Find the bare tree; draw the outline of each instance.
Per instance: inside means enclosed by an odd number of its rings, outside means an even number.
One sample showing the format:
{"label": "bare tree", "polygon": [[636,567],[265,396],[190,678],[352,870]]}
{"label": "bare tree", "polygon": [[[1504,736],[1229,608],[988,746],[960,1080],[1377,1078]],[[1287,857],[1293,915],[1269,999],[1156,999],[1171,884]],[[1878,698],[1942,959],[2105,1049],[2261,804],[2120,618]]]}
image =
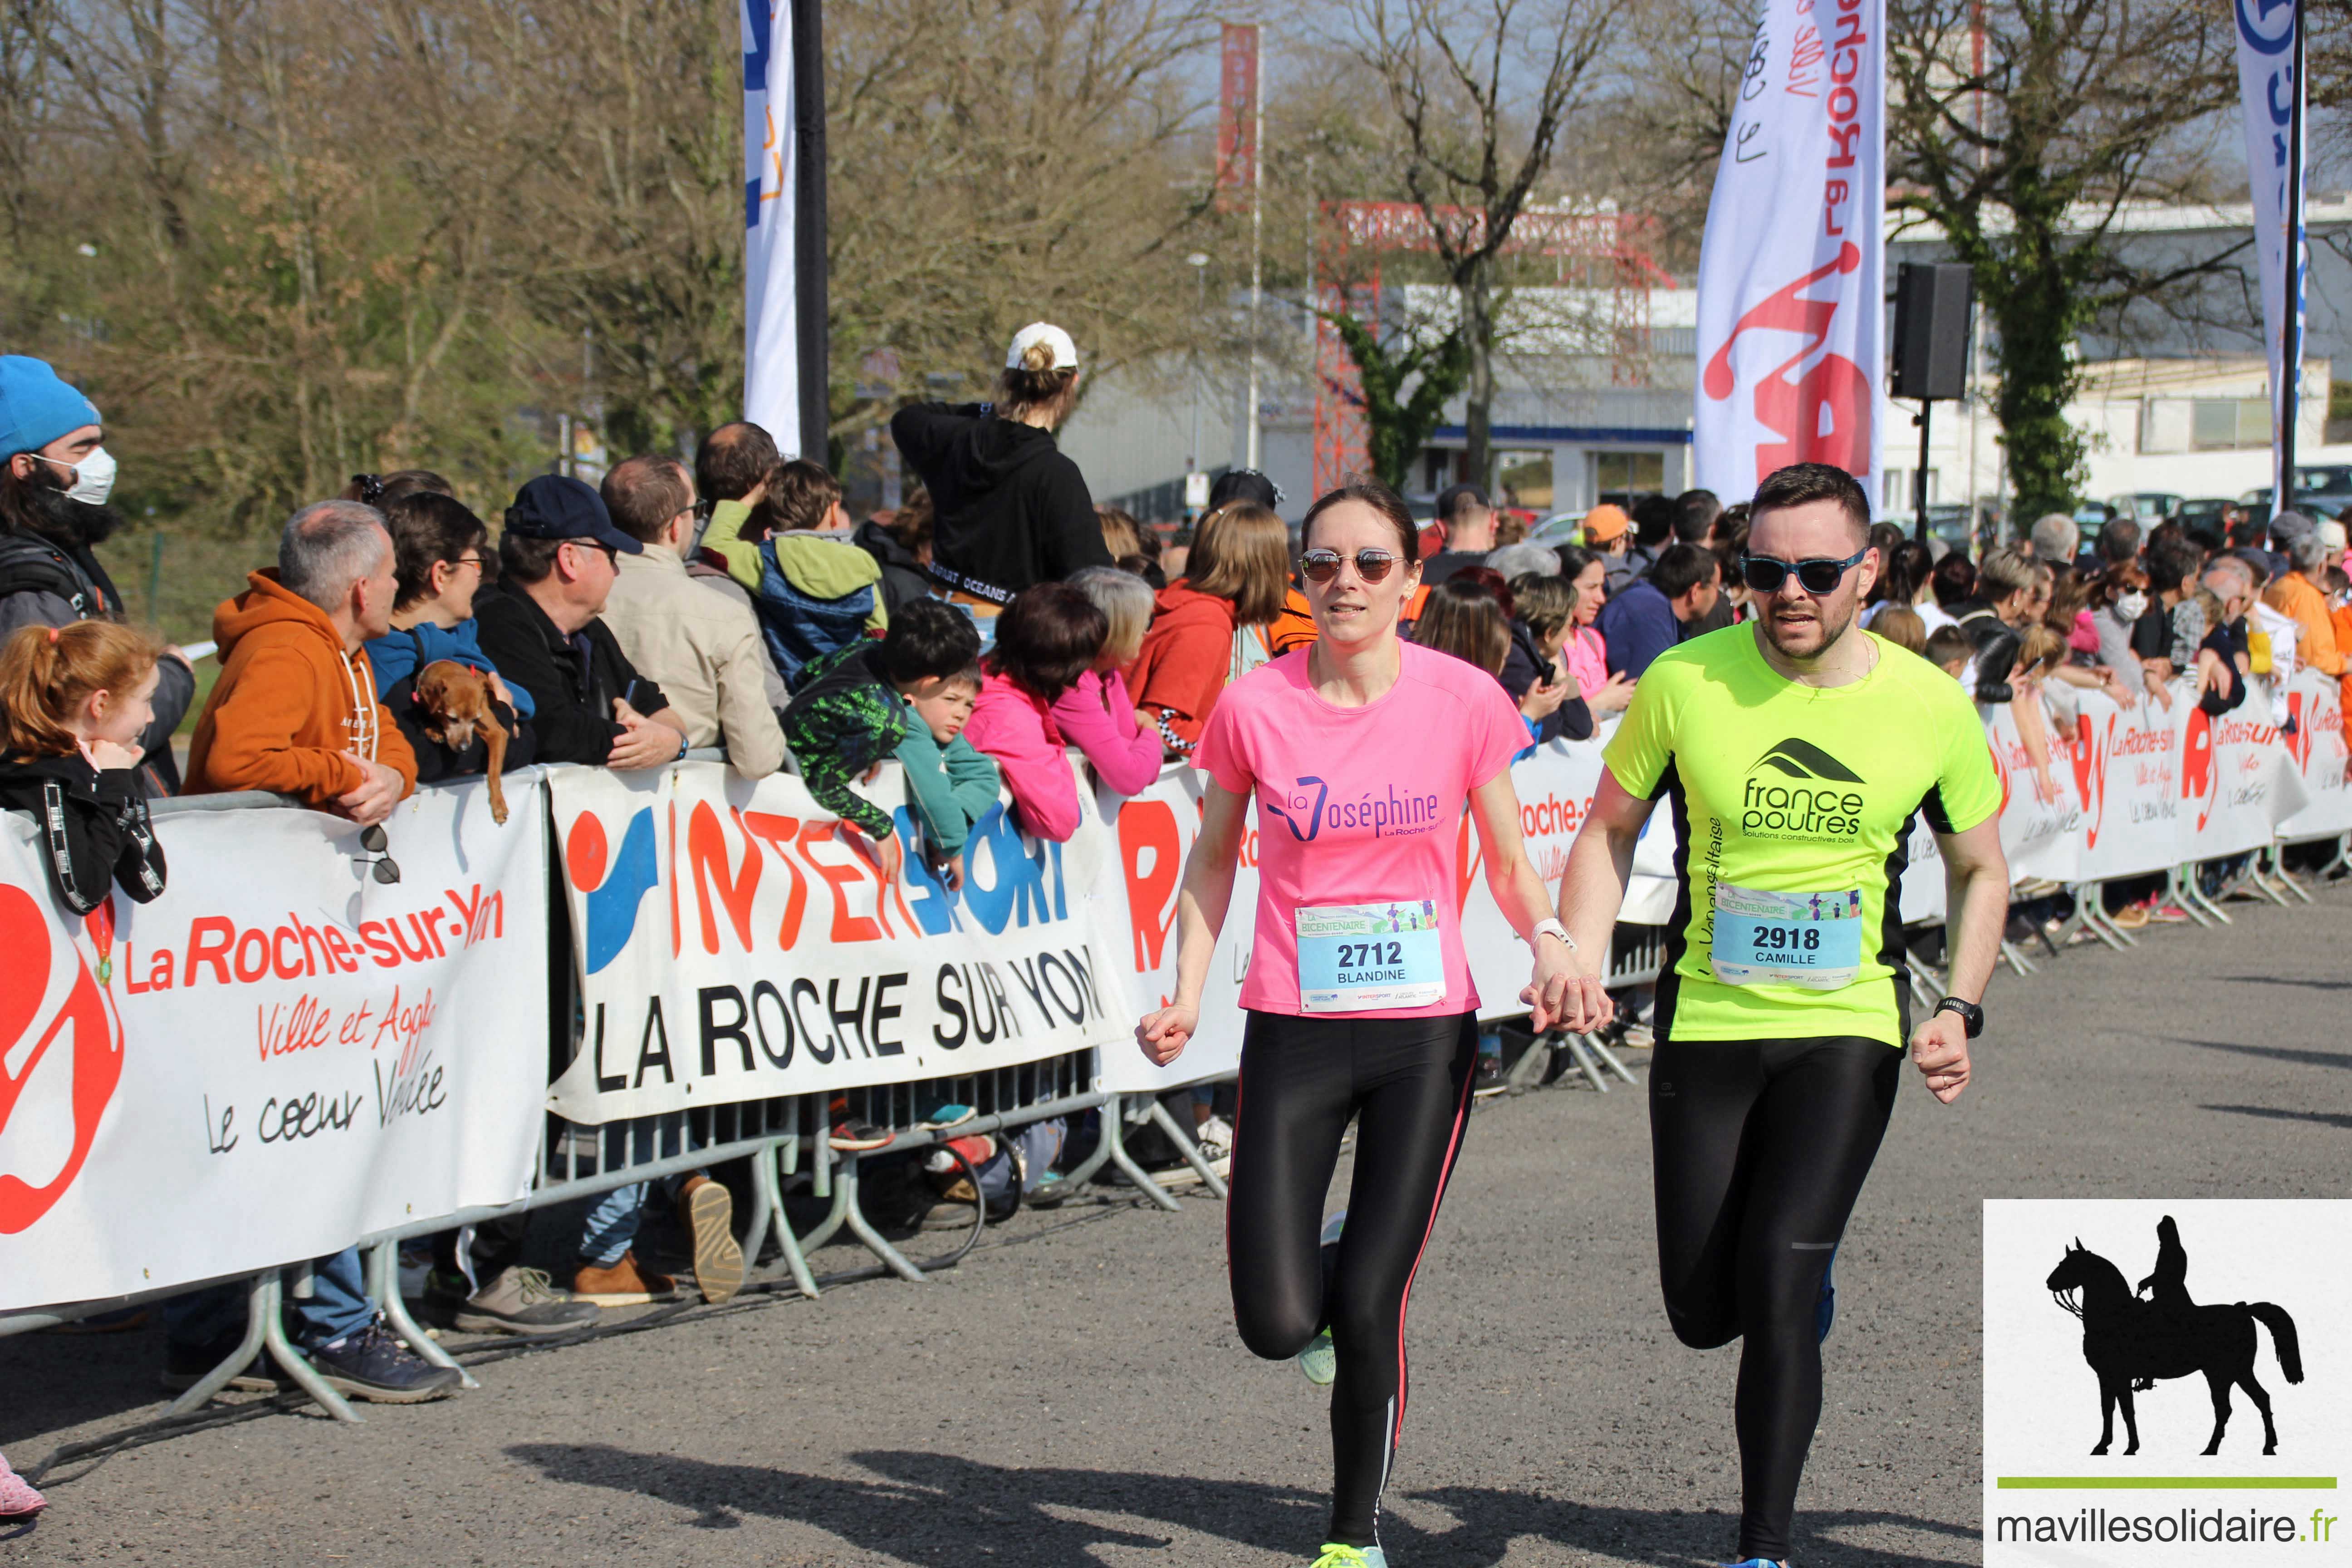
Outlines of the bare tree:
{"label": "bare tree", "polygon": [[[866,0],[829,20],[835,432],[853,432],[887,416],[898,399],[942,383],[979,391],[997,349],[1024,322],[1048,317],[1071,329],[1096,367],[1143,358],[1184,343],[1197,332],[1195,281],[1182,258],[1197,241],[1218,247],[1196,141],[1205,104],[1192,68],[1215,43],[1214,9],[1204,0]],[[888,395],[856,396],[848,373],[867,350],[889,348],[899,376]]]}
{"label": "bare tree", "polygon": [[1490,417],[1496,389],[1497,270],[1516,225],[1554,158],[1566,119],[1582,103],[1619,12],[1591,0],[1350,0],[1349,47],[1377,74],[1403,135],[1403,182],[1428,223],[1430,243],[1459,296],[1468,362],[1466,440],[1470,473],[1484,483],[1491,470]]}
{"label": "bare tree", "polygon": [[2126,204],[2210,195],[2209,166],[2192,130],[2237,100],[2229,11],[2179,1],[2146,6],[2127,0],[1896,0],[1889,8],[1889,207],[1933,224],[1956,257],[1973,267],[1979,298],[1998,336],[1999,386],[1994,399],[2020,513],[2071,505],[2080,476],[2084,439],[2063,416],[2078,383],[2074,346],[2084,326],[2214,268],[2224,258],[2207,255],[2155,269],[2134,265],[2114,241]]}

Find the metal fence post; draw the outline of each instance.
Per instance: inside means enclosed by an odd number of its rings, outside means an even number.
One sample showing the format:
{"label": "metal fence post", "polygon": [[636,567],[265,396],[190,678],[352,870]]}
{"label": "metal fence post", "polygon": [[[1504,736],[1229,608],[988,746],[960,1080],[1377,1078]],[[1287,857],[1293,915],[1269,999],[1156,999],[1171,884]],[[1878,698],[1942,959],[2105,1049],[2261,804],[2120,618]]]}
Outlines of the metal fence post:
{"label": "metal fence post", "polygon": [[1223,1201],[1228,1195],[1225,1183],[1201,1152],[1193,1137],[1181,1128],[1158,1097],[1151,1098],[1150,1116],[1173,1141],[1181,1154],[1215,1197]]}
{"label": "metal fence post", "polygon": [[1180,1202],[1155,1183],[1124,1147],[1124,1118],[1123,1097],[1115,1097],[1106,1104],[1103,1121],[1103,1140],[1108,1145],[1109,1158],[1138,1189],[1158,1206],[1169,1212],[1180,1212]]}
{"label": "metal fence post", "polygon": [[751,1167],[764,1215],[763,1225],[754,1225],[748,1246],[755,1257],[763,1227],[772,1233],[795,1286],[803,1296],[814,1300],[820,1293],[800,1245],[791,1226],[784,1203],[780,1164],[788,1151],[797,1151],[798,1099],[793,1100],[784,1141],[754,1155]]}
{"label": "metal fence post", "polygon": [[[327,1383],[287,1336],[282,1319],[284,1290],[280,1271],[273,1270],[262,1277],[253,1298],[254,1317],[261,1323],[263,1346],[289,1377],[335,1419],[351,1424],[362,1424],[362,1418]],[[295,1297],[303,1300],[310,1293],[312,1265],[305,1263],[296,1266]]]}
{"label": "metal fence post", "polygon": [[850,1233],[892,1271],[910,1283],[928,1283],[928,1276],[878,1233],[864,1215],[856,1200],[858,1159],[854,1153],[845,1162],[838,1181],[839,1198],[835,1207],[842,1212]]}
{"label": "metal fence post", "polygon": [[[1087,1183],[1095,1180],[1095,1173],[1110,1162],[1110,1138],[1108,1133],[1097,1132],[1094,1147],[1087,1151],[1087,1157],[1063,1173],[1062,1179],[1073,1193],[1082,1191]],[[1111,1118],[1118,1114],[1118,1095],[1105,1095],[1102,1104],[1095,1108],[1097,1125],[1107,1125]]]}
{"label": "metal fence post", "polygon": [[1604,1039],[1596,1035],[1582,1036],[1583,1044],[1599,1057],[1605,1065],[1627,1084],[1638,1084],[1638,1079],[1614,1053]]}
{"label": "metal fence post", "polygon": [[274,1300],[268,1300],[268,1288],[275,1279],[274,1270],[254,1276],[249,1283],[247,1321],[242,1339],[230,1355],[174,1400],[164,1412],[165,1420],[188,1415],[201,1408],[250,1365],[263,1348],[266,1315],[275,1310]]}
{"label": "metal fence post", "polygon": [[425,1331],[409,1313],[400,1286],[398,1261],[399,1242],[384,1241],[368,1252],[367,1273],[369,1288],[389,1324],[415,1353],[429,1363],[458,1373],[462,1388],[478,1389],[480,1383]]}
{"label": "metal fence post", "polygon": [[1563,1033],[1559,1037],[1559,1044],[1569,1054],[1571,1060],[1591,1089],[1602,1094],[1610,1092],[1609,1086],[1601,1075],[1597,1060],[1588,1047],[1588,1037],[1571,1033]]}
{"label": "metal fence post", "polygon": [[2210,926],[2217,921],[2221,923],[2233,923],[2232,918],[2221,909],[2216,901],[2205,893],[2197,872],[2197,863],[2189,863],[2178,869],[2178,884],[2184,897],[2179,900],[2180,907],[2196,915],[2200,909],[2211,919],[2200,918],[2200,922]]}

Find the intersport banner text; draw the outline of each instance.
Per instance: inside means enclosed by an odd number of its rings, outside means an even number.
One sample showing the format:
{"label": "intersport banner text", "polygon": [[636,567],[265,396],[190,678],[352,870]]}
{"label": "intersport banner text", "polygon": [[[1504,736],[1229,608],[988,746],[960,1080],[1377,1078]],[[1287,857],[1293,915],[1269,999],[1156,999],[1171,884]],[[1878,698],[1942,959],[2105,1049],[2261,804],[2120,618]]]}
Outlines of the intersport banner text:
{"label": "intersport banner text", "polygon": [[[1127,947],[1112,834],[1096,810],[1066,845],[1027,837],[1002,802],[972,828],[961,891],[929,873],[918,856],[892,886],[794,776],[743,781],[717,763],[690,763],[651,774],[567,767],[552,774],[551,799],[583,1002],[579,1051],[548,1092],[549,1107],[574,1121],[596,1123],[709,1104],[976,1072],[1130,1038],[1135,1015],[1120,959]],[[895,813],[902,843],[918,842],[901,770],[890,763],[866,793]]]}
{"label": "intersport banner text", "polygon": [[545,853],[540,775],[508,777],[509,823],[492,823],[480,783],[418,792],[384,824],[402,880],[378,884],[350,822],[295,808],[172,812],[155,818],[169,869],[167,890],[143,906],[116,892],[79,919],[53,899],[27,817],[0,813],[0,1310],[107,1298],[327,1255],[378,1231],[525,1195],[539,1141],[547,1064]]}
{"label": "intersport banner text", "polygon": [[1849,471],[1874,496],[1882,483],[1885,0],[1763,0],[1738,92],[1704,230],[1697,289],[1697,376],[1694,425],[1695,482],[1731,502],[1751,499],[1761,478],[1790,463],[1820,460]]}

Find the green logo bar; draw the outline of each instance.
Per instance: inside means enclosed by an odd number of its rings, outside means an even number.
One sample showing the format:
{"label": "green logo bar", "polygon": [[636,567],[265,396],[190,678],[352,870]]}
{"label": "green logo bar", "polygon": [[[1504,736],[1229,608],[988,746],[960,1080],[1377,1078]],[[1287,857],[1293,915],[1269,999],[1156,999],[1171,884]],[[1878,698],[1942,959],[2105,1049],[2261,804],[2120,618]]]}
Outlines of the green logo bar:
{"label": "green logo bar", "polygon": [[2158,1489],[2209,1490],[2215,1489],[2245,1490],[2337,1489],[2336,1477],[2300,1476],[2107,1476],[2104,1477],[2005,1476],[1996,1478],[1997,1489],[2067,1489],[2108,1490]]}

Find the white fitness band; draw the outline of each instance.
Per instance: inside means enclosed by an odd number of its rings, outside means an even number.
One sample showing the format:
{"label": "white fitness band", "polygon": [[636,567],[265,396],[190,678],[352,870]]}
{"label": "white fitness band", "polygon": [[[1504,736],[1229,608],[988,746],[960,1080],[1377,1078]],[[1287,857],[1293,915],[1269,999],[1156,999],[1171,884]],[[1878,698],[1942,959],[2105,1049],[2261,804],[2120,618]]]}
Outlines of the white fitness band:
{"label": "white fitness band", "polygon": [[1578,951],[1578,944],[1559,920],[1548,918],[1538,924],[1527,938],[1531,948],[1545,935],[1554,936],[1562,941],[1570,952]]}

